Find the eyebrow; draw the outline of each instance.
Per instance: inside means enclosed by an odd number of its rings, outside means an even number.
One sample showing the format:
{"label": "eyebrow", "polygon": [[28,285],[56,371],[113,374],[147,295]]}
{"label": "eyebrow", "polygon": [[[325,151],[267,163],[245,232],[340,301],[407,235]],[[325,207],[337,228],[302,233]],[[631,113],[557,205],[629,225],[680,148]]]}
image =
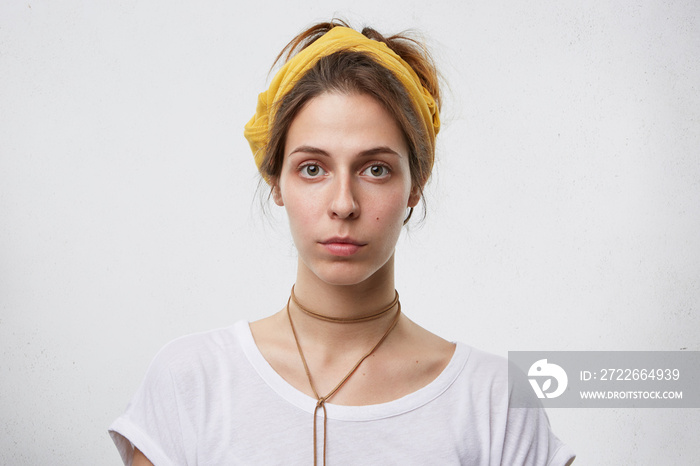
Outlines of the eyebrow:
{"label": "eyebrow", "polygon": [[[400,154],[394,150],[387,146],[378,146],[373,148],[372,148],[359,152],[358,156],[366,157],[373,156],[379,154],[392,154],[400,157]],[[319,148],[307,145],[303,145],[296,148],[288,154],[292,155],[296,153],[304,153],[311,154],[328,157],[331,157],[329,153]]]}

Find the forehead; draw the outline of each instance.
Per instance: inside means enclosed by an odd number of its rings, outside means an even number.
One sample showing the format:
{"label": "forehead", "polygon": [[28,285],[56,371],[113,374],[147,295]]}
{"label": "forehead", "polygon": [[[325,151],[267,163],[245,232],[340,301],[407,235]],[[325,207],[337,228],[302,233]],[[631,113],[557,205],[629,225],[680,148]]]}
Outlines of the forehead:
{"label": "forehead", "polygon": [[292,121],[287,133],[285,148],[285,155],[301,144],[340,151],[360,151],[372,146],[387,146],[403,155],[407,154],[405,138],[396,120],[375,98],[365,94],[324,93],[308,101]]}

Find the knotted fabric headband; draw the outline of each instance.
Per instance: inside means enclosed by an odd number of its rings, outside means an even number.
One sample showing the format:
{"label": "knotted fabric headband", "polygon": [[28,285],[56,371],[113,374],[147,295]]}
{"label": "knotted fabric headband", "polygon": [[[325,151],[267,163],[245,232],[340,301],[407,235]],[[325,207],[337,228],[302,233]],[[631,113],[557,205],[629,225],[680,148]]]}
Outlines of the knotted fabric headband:
{"label": "knotted fabric headband", "polygon": [[259,94],[255,116],[245,125],[244,134],[250,145],[257,166],[260,171],[265,154],[265,147],[269,140],[269,128],[273,118],[273,106],[280,101],[294,86],[298,80],[322,58],[339,51],[367,52],[377,62],[392,72],[405,88],[423,119],[425,129],[433,146],[440,127],[440,122],[437,105],[433,97],[423,86],[414,70],[399,56],[384,43],[370,39],[351,28],[336,26],[293,57],[281,67],[272,80],[268,89]]}

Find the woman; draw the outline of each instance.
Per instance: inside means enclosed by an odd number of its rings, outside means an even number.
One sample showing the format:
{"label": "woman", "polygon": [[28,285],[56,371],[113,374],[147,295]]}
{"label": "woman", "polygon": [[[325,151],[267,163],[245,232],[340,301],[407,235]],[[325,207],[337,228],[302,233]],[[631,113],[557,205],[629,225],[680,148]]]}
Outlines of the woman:
{"label": "woman", "polygon": [[401,231],[419,201],[433,164],[440,102],[436,69],[422,45],[403,36],[384,37],[368,27],[360,33],[339,22],[318,24],[296,37],[287,47],[286,61],[258,101],[257,112],[244,129],[263,179],[270,185],[273,201],[286,209],[298,255],[297,277],[286,306],[264,320],[182,338],[167,345],[154,360],[136,397],[110,430],[125,463],[142,464],[481,464],[566,464],[574,456],[551,432],[542,409],[508,409],[509,391],[505,361],[463,345],[451,343],[421,328],[404,316],[394,282],[394,249]]}

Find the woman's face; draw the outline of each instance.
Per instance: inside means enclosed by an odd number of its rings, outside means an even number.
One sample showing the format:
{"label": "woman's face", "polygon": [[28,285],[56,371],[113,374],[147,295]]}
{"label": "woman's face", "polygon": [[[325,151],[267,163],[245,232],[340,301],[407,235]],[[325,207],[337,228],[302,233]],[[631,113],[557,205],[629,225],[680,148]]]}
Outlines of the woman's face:
{"label": "woman's face", "polygon": [[412,188],[406,142],[395,120],[373,97],[362,94],[325,93],[309,101],[298,114],[288,130],[281,173],[273,192],[275,203],[286,208],[294,241],[299,254],[301,272],[308,271],[328,284],[341,285],[359,284],[382,272],[393,274],[393,254],[408,208],[416,205],[419,200],[418,190]]}

